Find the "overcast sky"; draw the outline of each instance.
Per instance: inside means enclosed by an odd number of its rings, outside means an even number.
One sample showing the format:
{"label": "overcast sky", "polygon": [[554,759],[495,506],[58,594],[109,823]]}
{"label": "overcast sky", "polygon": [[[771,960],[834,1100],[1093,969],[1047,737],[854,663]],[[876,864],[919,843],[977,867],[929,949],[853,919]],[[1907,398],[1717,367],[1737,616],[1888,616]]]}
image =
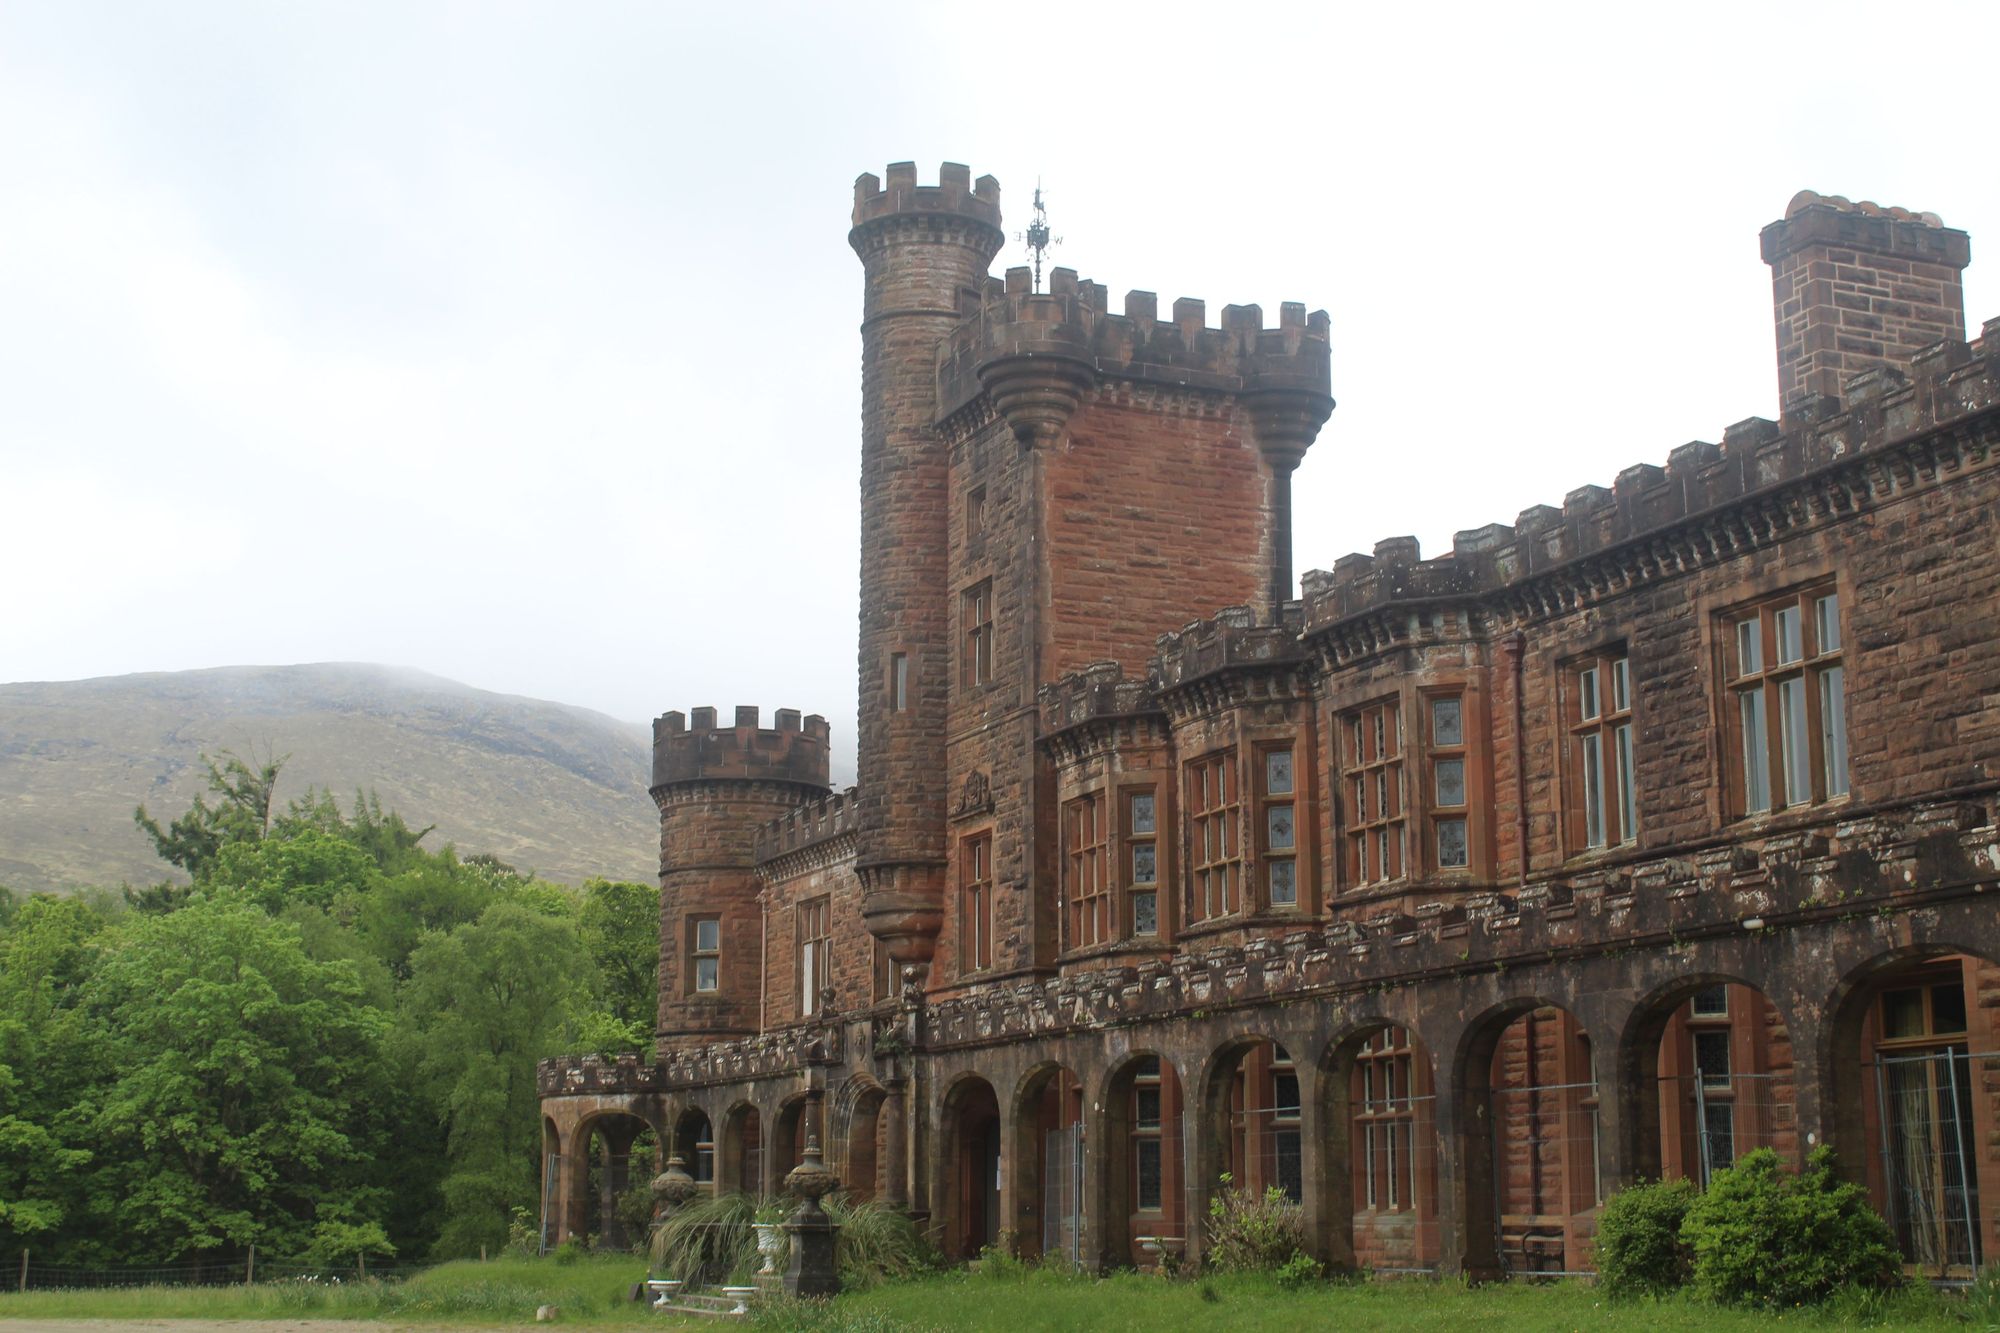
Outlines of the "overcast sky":
{"label": "overcast sky", "polygon": [[1883,5],[1691,5],[1114,5],[230,4],[0,0],[0,681],[58,679],[241,663],[380,661],[636,719],[705,703],[826,712],[850,766],[853,742],[860,267],[845,242],[853,177],[910,158],[928,183],[946,158],[1000,178],[1012,230],[1042,177],[1063,263],[1109,286],[1223,304],[1299,300],[1332,314],[1336,411],[1296,479],[1299,569],[1412,532],[1431,554],[1475,528],[1776,409],[1768,277],[1756,235],[1801,187],[1935,212],[1975,238],[1966,296],[1972,330],[1999,309],[2000,188],[1990,135],[2000,4],[1929,4],[1904,25]]}

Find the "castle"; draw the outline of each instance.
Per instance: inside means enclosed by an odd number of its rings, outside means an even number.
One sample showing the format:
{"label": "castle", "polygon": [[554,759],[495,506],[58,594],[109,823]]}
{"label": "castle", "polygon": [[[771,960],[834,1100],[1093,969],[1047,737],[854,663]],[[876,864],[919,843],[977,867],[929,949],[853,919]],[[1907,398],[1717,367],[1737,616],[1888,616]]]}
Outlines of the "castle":
{"label": "castle", "polygon": [[1216,1190],[1276,1188],[1302,1204],[1320,1258],[1343,1266],[1483,1274],[1587,1269],[1598,1205],[1632,1179],[1708,1175],[1758,1146],[1794,1159],[1827,1142],[1890,1220],[1913,1269],[1962,1275],[2000,1243],[2000,614],[2000,320],[1966,342],[1960,280],[1970,245],[1935,217],[1802,192],[1761,237],[1773,275],[1782,420],[1750,419],[1502,524],[1466,530],[1438,557],[1394,537],[1292,583],[1291,476],[1333,410],[1326,315],[1173,302],[1135,290],[1114,314],[1103,287],[1056,268],[1040,292],[1024,268],[988,276],[1003,241],[998,184],[951,163],[927,186],[906,162],[858,180],[849,241],[864,267],[858,785],[830,794],[825,720],[703,708],[657,720],[652,791],[661,813],[660,1005],[655,1056],[543,1062],[546,1238],[608,1233],[642,1133],[713,1189],[771,1193],[814,1138],[851,1193],[913,1210],[954,1257],[994,1245],[1101,1266],[1196,1258]]}

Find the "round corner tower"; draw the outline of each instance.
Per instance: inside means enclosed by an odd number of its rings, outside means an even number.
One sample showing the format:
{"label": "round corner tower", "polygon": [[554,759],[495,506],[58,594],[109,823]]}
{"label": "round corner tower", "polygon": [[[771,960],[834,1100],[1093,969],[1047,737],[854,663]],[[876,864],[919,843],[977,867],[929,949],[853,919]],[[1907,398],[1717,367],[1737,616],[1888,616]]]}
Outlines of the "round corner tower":
{"label": "round corner tower", "polygon": [[981,301],[991,261],[1004,244],[998,183],[956,163],[942,165],[937,186],[919,186],[913,162],[889,165],[886,186],[870,173],[857,179],[849,241],[864,265],[863,374],[858,725],[858,872],[868,926],[899,963],[927,964],[944,917],[946,728],[953,668],[952,607],[948,559],[949,459],[936,429],[938,347]]}
{"label": "round corner tower", "polygon": [[660,1053],[758,1032],[762,919],[755,839],[766,824],[828,792],[830,729],[824,717],[778,709],[773,729],[760,728],[757,707],[737,708],[733,726],[718,727],[715,708],[694,708],[691,720],[674,710],[654,723],[652,796],[660,811],[660,950],[657,1048]]}

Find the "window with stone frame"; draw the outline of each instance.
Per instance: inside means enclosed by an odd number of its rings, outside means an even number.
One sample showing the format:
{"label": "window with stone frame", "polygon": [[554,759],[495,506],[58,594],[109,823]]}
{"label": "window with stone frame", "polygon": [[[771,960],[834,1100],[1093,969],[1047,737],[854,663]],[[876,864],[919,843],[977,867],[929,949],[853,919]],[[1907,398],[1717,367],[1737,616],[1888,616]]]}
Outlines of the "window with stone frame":
{"label": "window with stone frame", "polygon": [[1237,913],[1240,903],[1242,868],[1239,822],[1241,815],[1236,753],[1225,749],[1198,759],[1187,765],[1187,800],[1192,918],[1198,921],[1217,920]]}
{"label": "window with stone frame", "polygon": [[1628,844],[1636,839],[1635,738],[1629,663],[1622,644],[1566,662],[1562,669],[1562,704],[1568,736],[1568,769],[1565,779],[1565,809],[1568,847],[1579,852]]}
{"label": "window with stone frame", "polygon": [[879,938],[872,938],[871,990],[873,999],[878,1002],[895,998],[899,993],[896,964],[890,954],[887,942]]}
{"label": "window with stone frame", "polygon": [[1732,1067],[1732,1034],[1727,985],[1705,987],[1690,998],[1687,1020],[1692,1066],[1697,1084],[1694,1099],[1700,1109],[1700,1122],[1695,1129],[1702,1137],[1698,1159],[1704,1173],[1701,1183],[1706,1186],[1706,1174],[1733,1165],[1735,1158],[1736,1081]]}
{"label": "window with stone frame", "polygon": [[1272,1110],[1272,1148],[1274,1155],[1273,1183],[1294,1203],[1303,1202],[1303,1144],[1300,1087],[1297,1071],[1288,1052],[1279,1047],[1267,1073],[1271,1082],[1270,1103]]}
{"label": "window with stone frame", "polygon": [[1886,986],[1875,1008],[1874,1070],[1879,1087],[1876,1096],[1884,1121],[1885,1169],[1893,1176],[1896,1206],[1890,1215],[1901,1251],[1907,1260],[1937,1273],[1971,1276],[1980,1258],[1982,1205],[1978,1163],[1985,1153],[1979,1104],[1986,1098],[1986,1062],[1973,1036],[1984,1023],[1970,1024],[1962,964],[1948,960],[1939,967],[1904,974]]}
{"label": "window with stone frame", "polygon": [[1257,750],[1260,786],[1258,831],[1261,840],[1262,884],[1266,906],[1285,911],[1299,906],[1299,844],[1294,747],[1289,744],[1263,747]]}
{"label": "window with stone frame", "polygon": [[1724,714],[1726,787],[1731,818],[1740,818],[1844,798],[1848,793],[1848,762],[1842,634],[1838,596],[1832,583],[1822,583],[1727,612],[1722,618],[1721,648],[1726,695]]}
{"label": "window with stone frame", "polygon": [[1128,789],[1123,793],[1123,834],[1122,869],[1127,890],[1129,934],[1136,937],[1157,937],[1163,934],[1159,910],[1159,849],[1157,829],[1157,796],[1154,788]]}
{"label": "window with stone frame", "polygon": [[987,685],[992,678],[993,611],[991,579],[978,582],[961,595],[961,619],[963,638],[962,684],[968,688]]}
{"label": "window with stone frame", "polygon": [[1472,753],[1469,743],[1470,726],[1463,692],[1427,693],[1422,698],[1427,743],[1425,755],[1427,818],[1429,827],[1428,854],[1433,868],[1447,873],[1471,867],[1473,838]]}
{"label": "window with stone frame", "polygon": [[1108,865],[1109,839],[1106,793],[1098,790],[1070,802],[1064,807],[1066,888],[1070,911],[1070,947],[1083,949],[1115,939],[1114,900]]}
{"label": "window with stone frame", "polygon": [[1414,1209],[1415,1095],[1411,1044],[1406,1030],[1389,1026],[1368,1037],[1357,1054],[1350,1089],[1353,1128],[1354,1200],[1357,1208],[1387,1212],[1406,1212]]}
{"label": "window with stone frame", "polygon": [[712,994],[719,991],[720,967],[720,917],[709,915],[690,918],[688,928],[688,959],[687,976],[690,992],[697,994]]}
{"label": "window with stone frame", "polygon": [[1404,757],[1400,703],[1392,697],[1348,711],[1337,722],[1346,885],[1351,888],[1393,882],[1406,876],[1406,808],[1403,771]]}
{"label": "window with stone frame", "polygon": [[1137,1062],[1132,1083],[1131,1130],[1133,1153],[1134,1212],[1161,1212],[1164,1202],[1164,1165],[1162,1131],[1163,1087],[1158,1057],[1146,1056]]}
{"label": "window with stone frame", "polygon": [[795,910],[799,1010],[802,1017],[810,1017],[820,1011],[822,994],[830,979],[830,900],[825,895],[799,903]]}
{"label": "window with stone frame", "polygon": [[907,654],[899,652],[891,654],[887,681],[890,710],[896,712],[906,711],[909,706],[909,660]]}
{"label": "window with stone frame", "polygon": [[977,972],[992,966],[992,892],[991,833],[983,832],[967,838],[961,844],[960,867],[960,963],[962,972]]}

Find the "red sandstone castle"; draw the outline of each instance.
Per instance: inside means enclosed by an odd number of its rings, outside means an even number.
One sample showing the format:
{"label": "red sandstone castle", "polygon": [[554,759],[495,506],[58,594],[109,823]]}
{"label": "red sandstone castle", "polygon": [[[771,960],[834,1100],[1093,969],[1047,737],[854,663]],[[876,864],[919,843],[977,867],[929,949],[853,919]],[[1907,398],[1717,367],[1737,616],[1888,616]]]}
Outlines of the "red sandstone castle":
{"label": "red sandstone castle", "polygon": [[1208,1201],[1224,1180],[1302,1201],[1324,1259],[1376,1269],[1484,1272],[1585,1269],[1598,1205],[1635,1177],[1706,1176],[1756,1146],[1794,1157],[1825,1141],[1869,1187],[1916,1268],[1962,1274],[2000,1243],[2000,613],[2000,320],[1966,343],[1960,281],[1969,241],[1933,217],[1802,193],[1761,238],[1773,272],[1783,419],[1751,419],[1514,520],[1462,532],[1441,557],[1394,537],[1291,584],[1290,478],[1332,410],[1326,315],[1174,302],[1133,291],[1113,314],[1104,288],[1059,268],[1037,293],[1023,268],[988,276],[1003,241],[998,184],[946,163],[935,186],[902,163],[858,181],[849,241],[864,265],[859,785],[830,794],[824,719],[668,712],[656,723],[653,795],[661,812],[660,1000],[657,1056],[543,1064],[549,1239],[616,1227],[609,1205],[642,1132],[715,1189],[771,1193],[814,1135],[850,1191],[914,1209],[954,1256],[997,1245],[1104,1266],[1199,1252]]}

